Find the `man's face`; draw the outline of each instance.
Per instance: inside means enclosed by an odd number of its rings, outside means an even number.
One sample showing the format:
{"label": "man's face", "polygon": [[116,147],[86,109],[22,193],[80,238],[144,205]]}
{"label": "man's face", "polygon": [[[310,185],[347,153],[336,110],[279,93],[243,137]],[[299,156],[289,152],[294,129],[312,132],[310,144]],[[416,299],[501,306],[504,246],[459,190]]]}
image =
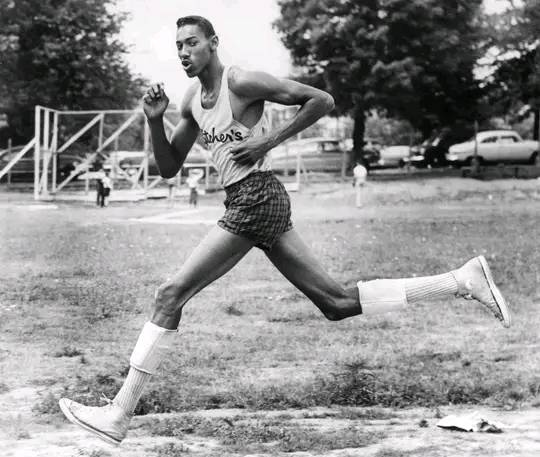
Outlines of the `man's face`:
{"label": "man's face", "polygon": [[186,25],[178,28],[176,35],[176,43],[179,57],[187,76],[191,78],[197,76],[206,66],[210,60],[212,55],[217,48],[217,36],[207,38],[202,30],[196,25]]}

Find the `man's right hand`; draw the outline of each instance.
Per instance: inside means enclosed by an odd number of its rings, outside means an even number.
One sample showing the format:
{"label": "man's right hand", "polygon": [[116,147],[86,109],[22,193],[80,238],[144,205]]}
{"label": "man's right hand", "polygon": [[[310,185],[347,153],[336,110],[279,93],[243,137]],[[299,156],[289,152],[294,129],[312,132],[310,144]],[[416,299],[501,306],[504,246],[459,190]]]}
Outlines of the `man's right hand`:
{"label": "man's right hand", "polygon": [[143,109],[145,114],[149,120],[157,119],[162,117],[169,103],[169,99],[165,93],[163,87],[164,87],[163,83],[158,83],[152,85],[147,91],[143,98]]}

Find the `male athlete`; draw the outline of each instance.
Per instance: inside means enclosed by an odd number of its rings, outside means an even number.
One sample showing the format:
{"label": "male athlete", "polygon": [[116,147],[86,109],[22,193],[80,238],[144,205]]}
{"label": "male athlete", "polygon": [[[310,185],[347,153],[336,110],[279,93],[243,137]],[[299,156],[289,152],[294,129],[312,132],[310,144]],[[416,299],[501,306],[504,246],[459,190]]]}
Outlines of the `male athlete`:
{"label": "male athlete", "polygon": [[[268,154],[271,149],[310,125],[334,108],[333,98],[323,91],[286,79],[278,79],[266,73],[246,71],[236,67],[226,68],[217,56],[218,38],[209,21],[199,16],[188,16],[177,20],[176,43],[180,60],[187,77],[199,79],[186,93],[181,106],[181,119],[169,142],[164,132],[163,116],[169,101],[161,84],[152,85],[144,97],[144,111],[150,127],[155,157],[162,176],[169,179],[177,174],[199,133],[206,142],[226,193],[225,213],[176,274],[157,289],[153,317],[143,327],[130,358],[130,369],[122,387],[112,402],[102,407],[89,407],[64,398],[60,400],[60,407],[69,420],[113,444],[119,444],[126,435],[133,412],[145,386],[174,345],[183,307],[193,295],[230,270],[253,246],[261,248],[280,272],[312,301],[328,319],[334,321],[361,314],[368,315],[402,309],[419,301],[459,296],[474,299],[487,307],[504,326],[510,326],[510,316],[503,297],[494,283],[488,265],[483,257],[474,258],[458,269],[441,275],[420,278],[376,280],[358,283],[357,287],[345,289],[327,274],[291,224],[289,198],[281,183],[272,175]],[[263,110],[265,101],[300,107],[295,116],[277,128],[268,131],[264,121]]]}

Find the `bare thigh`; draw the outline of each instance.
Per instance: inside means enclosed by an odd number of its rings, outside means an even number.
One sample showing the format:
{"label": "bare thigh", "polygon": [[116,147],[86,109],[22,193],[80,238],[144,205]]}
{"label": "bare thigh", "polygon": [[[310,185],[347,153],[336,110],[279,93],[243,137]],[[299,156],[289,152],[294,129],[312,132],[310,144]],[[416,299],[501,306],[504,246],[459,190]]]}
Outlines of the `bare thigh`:
{"label": "bare thigh", "polygon": [[182,307],[190,298],[212,282],[225,274],[244,257],[253,246],[252,242],[244,238],[226,231],[216,225],[193,251],[177,273],[159,288],[156,298],[156,308],[152,320],[154,324],[167,328],[176,328],[180,319]]}
{"label": "bare thigh", "polygon": [[270,260],[286,278],[310,299],[323,313],[326,317],[332,320],[338,320],[358,314],[362,311],[358,302],[358,292],[356,288],[345,289],[329,275],[309,248],[294,229],[284,233],[266,255]]}

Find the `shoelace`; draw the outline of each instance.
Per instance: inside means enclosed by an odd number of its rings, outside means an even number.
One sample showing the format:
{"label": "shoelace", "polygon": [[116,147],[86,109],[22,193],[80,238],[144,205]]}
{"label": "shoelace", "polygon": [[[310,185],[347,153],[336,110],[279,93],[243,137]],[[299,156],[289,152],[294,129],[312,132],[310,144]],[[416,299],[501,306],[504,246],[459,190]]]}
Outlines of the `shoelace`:
{"label": "shoelace", "polygon": [[[111,407],[115,406],[114,401],[110,399],[102,392],[101,393],[101,398],[107,403],[106,407]],[[125,412],[124,413],[128,418],[133,416],[133,414],[129,414]]]}
{"label": "shoelace", "polygon": [[101,393],[101,399],[105,401],[107,404],[107,406],[112,406],[113,404],[113,400],[109,399],[102,391]]}

